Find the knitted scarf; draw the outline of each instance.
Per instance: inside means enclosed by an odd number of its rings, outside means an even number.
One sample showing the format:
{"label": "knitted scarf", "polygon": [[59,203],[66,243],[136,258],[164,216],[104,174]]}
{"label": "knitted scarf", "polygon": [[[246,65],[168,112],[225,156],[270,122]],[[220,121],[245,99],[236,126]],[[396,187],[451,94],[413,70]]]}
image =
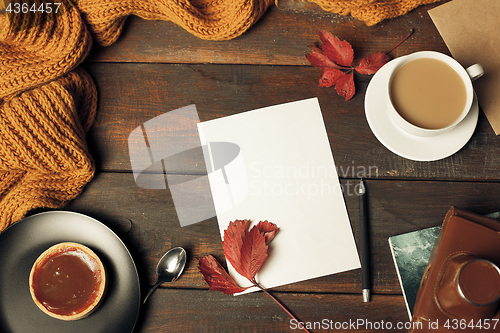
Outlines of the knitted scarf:
{"label": "knitted scarf", "polygon": [[[57,13],[37,12],[28,11],[22,15],[4,11],[10,3],[10,9],[21,8],[23,4],[46,5],[47,0],[0,0],[0,232],[16,221],[21,219],[29,210],[40,207],[55,208],[61,207],[77,196],[94,175],[95,166],[86,144],[85,135],[95,121],[97,102],[97,94],[95,86],[89,75],[78,66],[87,56],[93,41],[105,46],[112,44],[121,33],[126,17],[133,14],[148,20],[164,20],[171,21],[202,39],[215,40],[228,40],[241,35],[265,13],[274,0],[58,0],[61,4]],[[401,15],[420,5],[440,0],[310,0],[326,10],[344,15],[350,14],[371,26],[384,19]]]}

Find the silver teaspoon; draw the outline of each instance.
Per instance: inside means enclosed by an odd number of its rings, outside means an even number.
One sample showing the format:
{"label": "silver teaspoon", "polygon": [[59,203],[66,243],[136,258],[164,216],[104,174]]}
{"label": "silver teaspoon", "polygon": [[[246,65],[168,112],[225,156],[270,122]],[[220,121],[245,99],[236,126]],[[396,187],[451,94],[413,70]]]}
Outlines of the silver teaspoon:
{"label": "silver teaspoon", "polygon": [[172,282],[178,279],[184,269],[186,262],[186,251],[181,247],[177,247],[171,249],[162,256],[157,265],[157,281],[154,286],[150,289],[143,302],[144,305],[150,296],[162,283],[167,282]]}

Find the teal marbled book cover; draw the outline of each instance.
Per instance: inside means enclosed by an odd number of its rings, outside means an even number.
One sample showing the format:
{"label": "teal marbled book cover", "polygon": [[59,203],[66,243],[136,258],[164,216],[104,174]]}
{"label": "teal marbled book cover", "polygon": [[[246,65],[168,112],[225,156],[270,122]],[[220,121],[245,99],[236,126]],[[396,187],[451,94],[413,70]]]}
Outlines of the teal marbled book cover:
{"label": "teal marbled book cover", "polygon": [[420,283],[434,245],[440,233],[441,226],[437,226],[404,234],[393,236],[389,238],[389,243],[402,289],[410,319],[411,319],[416,298]]}
{"label": "teal marbled book cover", "polygon": [[[437,226],[429,228],[390,237],[389,243],[399,280],[402,289],[410,320],[411,320],[414,306],[421,279],[427,266],[430,255],[441,230],[441,226]],[[493,219],[500,220],[500,211],[484,215]]]}

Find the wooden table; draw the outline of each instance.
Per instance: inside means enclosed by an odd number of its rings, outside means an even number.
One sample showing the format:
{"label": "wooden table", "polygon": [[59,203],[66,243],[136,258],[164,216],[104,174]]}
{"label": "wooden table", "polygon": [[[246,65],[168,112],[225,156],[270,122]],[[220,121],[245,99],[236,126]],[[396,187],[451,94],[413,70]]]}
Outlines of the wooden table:
{"label": "wooden table", "polygon": [[[482,112],[472,139],[459,152],[448,158],[433,162],[416,162],[397,156],[382,145],[371,132],[364,114],[364,98],[370,76],[356,75],[356,95],[348,103],[331,88],[316,87],[320,70],[309,65],[304,56],[309,52],[308,46],[318,40],[317,30],[325,29],[350,42],[355,50],[355,62],[374,52],[388,50],[414,28],[415,32],[412,37],[391,53],[395,58],[421,49],[450,53],[427,13],[434,5],[420,7],[404,16],[370,27],[354,19],[325,12],[315,5],[298,1],[284,0],[271,8],[263,18],[245,34],[231,41],[217,42],[200,40],[169,22],[148,21],[130,16],[119,40],[108,48],[95,47],[83,66],[95,80],[99,93],[98,118],[87,139],[99,170],[81,195],[63,209],[84,213],[107,224],[123,239],[136,261],[144,293],[155,281],[156,262],[167,249],[177,246],[185,247],[189,256],[185,272],[179,280],[159,288],[141,313],[135,332],[293,332],[288,315],[262,292],[236,297],[211,291],[198,271],[196,258],[211,253],[223,263],[224,259],[216,217],[181,229],[169,190],[143,190],[134,183],[126,140],[132,130],[151,118],[186,105],[196,104],[201,122],[262,107],[313,97],[319,98],[335,162],[338,168],[361,167],[376,169],[365,181],[368,191],[372,265],[372,302],[362,303],[360,269],[276,288],[271,292],[303,322],[318,322],[326,319],[335,322],[363,319],[373,322],[408,322],[407,313],[388,245],[389,236],[439,225],[450,206],[454,205],[482,214],[500,210],[500,190],[498,166],[500,162],[500,142]],[[359,247],[358,197],[346,194],[345,199],[355,236]],[[355,182],[357,176],[349,173],[340,175],[342,185]],[[192,174],[200,170],[176,170],[180,174]]]}

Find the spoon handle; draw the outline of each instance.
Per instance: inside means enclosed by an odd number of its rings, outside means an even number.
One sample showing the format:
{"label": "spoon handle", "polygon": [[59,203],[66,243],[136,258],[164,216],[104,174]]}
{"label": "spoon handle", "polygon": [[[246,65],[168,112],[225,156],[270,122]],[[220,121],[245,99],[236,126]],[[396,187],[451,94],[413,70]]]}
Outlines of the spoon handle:
{"label": "spoon handle", "polygon": [[150,289],[143,302],[143,306],[144,305],[153,292],[159,287],[162,282],[163,281],[157,281],[155,285]]}

